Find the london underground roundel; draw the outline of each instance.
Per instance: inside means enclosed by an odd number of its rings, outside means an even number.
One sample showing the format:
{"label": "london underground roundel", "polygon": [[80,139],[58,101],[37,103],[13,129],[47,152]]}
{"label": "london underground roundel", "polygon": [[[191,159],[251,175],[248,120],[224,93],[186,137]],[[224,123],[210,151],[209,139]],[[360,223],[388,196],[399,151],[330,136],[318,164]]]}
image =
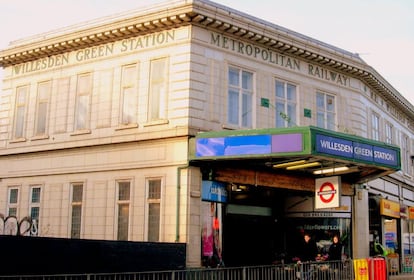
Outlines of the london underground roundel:
{"label": "london underground roundel", "polygon": [[340,176],[335,176],[333,177],[329,177],[317,179],[315,181],[315,209],[340,207]]}

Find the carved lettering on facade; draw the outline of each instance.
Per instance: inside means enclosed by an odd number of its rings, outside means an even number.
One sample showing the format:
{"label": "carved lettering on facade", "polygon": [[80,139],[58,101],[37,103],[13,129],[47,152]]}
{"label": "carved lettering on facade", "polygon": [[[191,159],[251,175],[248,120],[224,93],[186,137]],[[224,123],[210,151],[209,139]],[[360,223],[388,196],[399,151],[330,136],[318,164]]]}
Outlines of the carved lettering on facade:
{"label": "carved lettering on facade", "polygon": [[308,74],[312,76],[316,77],[320,79],[336,83],[343,86],[349,86],[349,83],[350,79],[346,76],[344,75],[331,70],[326,69],[315,65],[309,64],[308,67]]}
{"label": "carved lettering on facade", "polygon": [[155,47],[173,42],[177,39],[175,34],[175,30],[168,30],[161,32],[155,33],[142,36],[125,39],[117,42],[113,42],[97,46],[90,47],[62,54],[47,57],[19,64],[12,66],[12,72],[14,76],[16,76],[38,71],[56,68],[74,64],[81,62],[102,58],[114,56],[123,53],[131,52],[146,48]]}
{"label": "carved lettering on facade", "polygon": [[299,60],[292,57],[275,52],[269,49],[262,48],[258,46],[248,43],[236,40],[232,38],[221,35],[222,34],[211,33],[210,44],[214,45],[218,47],[232,51],[237,53],[243,55],[259,59],[266,62],[284,67],[293,70],[300,71],[301,65]]}

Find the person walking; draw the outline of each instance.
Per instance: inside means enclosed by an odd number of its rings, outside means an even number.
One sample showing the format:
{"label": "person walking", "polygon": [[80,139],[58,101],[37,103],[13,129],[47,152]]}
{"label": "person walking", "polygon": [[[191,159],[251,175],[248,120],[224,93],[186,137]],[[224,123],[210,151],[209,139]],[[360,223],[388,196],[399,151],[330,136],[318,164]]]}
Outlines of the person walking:
{"label": "person walking", "polygon": [[342,244],[340,243],[338,235],[334,235],[332,241],[333,242],[330,246],[328,254],[329,256],[329,260],[334,261],[340,261],[342,258]]}

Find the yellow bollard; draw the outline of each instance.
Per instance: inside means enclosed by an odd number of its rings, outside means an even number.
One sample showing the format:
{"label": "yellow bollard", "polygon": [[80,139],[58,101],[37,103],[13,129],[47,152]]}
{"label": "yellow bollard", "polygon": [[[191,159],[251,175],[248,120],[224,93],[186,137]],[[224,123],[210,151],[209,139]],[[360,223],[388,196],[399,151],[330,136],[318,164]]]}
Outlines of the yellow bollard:
{"label": "yellow bollard", "polygon": [[367,259],[356,259],[352,262],[354,262],[354,270],[355,280],[369,280],[369,274],[368,263]]}

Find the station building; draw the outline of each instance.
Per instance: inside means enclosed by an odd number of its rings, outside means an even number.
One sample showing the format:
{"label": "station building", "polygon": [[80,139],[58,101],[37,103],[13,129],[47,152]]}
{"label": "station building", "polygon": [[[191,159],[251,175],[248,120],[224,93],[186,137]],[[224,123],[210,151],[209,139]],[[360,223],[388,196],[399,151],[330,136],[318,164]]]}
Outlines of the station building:
{"label": "station building", "polygon": [[[413,217],[414,187],[412,160],[414,128],[414,107],[373,68],[362,60],[358,55],[280,26],[207,0],[178,0],[123,13],[11,42],[8,48],[0,51],[0,64],[5,72],[0,99],[0,210],[3,222],[3,234],[28,234],[46,237],[186,243],[188,266],[270,264],[282,258],[289,260],[297,255],[297,245],[306,231],[316,239],[321,255],[325,254],[333,235],[338,233],[344,245],[343,257],[362,258],[375,254],[373,243],[378,241],[399,259],[414,253]],[[19,224],[31,220],[28,232],[10,226],[11,216]]]}

